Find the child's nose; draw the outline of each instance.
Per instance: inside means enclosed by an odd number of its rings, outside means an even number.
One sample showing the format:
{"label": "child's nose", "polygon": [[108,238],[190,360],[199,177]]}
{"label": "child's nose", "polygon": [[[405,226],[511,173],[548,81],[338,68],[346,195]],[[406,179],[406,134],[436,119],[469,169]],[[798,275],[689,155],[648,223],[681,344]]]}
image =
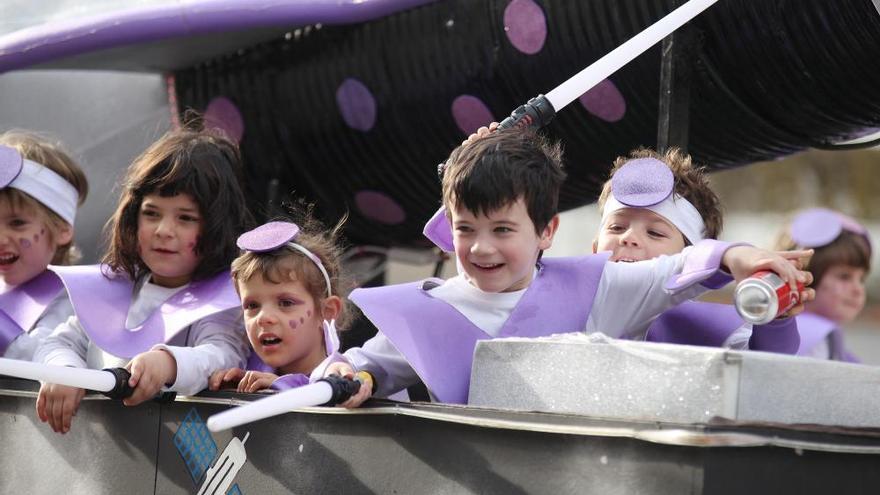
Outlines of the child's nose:
{"label": "child's nose", "polygon": [[632,245],[636,246],[640,245],[640,240],[636,232],[632,229],[628,229],[622,234],[620,238],[622,243],[626,245]]}
{"label": "child's nose", "polygon": [[161,237],[165,237],[173,235],[173,227],[171,221],[164,218],[157,223],[155,234]]}
{"label": "child's nose", "polygon": [[483,239],[478,239],[471,245],[471,252],[474,254],[482,254],[491,253],[494,249],[494,245],[487,240]]}

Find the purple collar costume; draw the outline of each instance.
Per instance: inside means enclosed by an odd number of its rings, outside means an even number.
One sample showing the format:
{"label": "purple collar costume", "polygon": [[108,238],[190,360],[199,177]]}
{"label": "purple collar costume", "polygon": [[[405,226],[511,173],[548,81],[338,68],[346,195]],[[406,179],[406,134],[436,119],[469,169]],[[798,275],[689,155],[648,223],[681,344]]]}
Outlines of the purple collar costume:
{"label": "purple collar costume", "polygon": [[44,313],[51,302],[60,294],[63,287],[61,280],[52,272],[47,270],[24,284],[14,287],[0,295],[0,356],[4,353],[13,340],[21,334],[30,330]]}
{"label": "purple collar costume", "polygon": [[[745,323],[732,305],[692,301],[685,302],[666,311],[653,321],[646,334],[646,341],[713,347],[722,347],[729,337]],[[798,330],[798,324],[795,318],[782,318],[765,325],[754,325],[748,349],[789,354],[797,353],[801,340]]]}
{"label": "purple collar costume", "polygon": [[812,313],[806,312],[797,316],[801,340],[797,354],[803,356],[813,356],[813,350],[823,342],[827,342],[829,350],[829,359],[840,361],[858,363],[859,359],[845,349],[842,331],[834,321]]}
{"label": "purple collar costume", "polygon": [[79,322],[92,341],[103,350],[118,357],[131,358],[140,353],[147,351],[155,345],[167,342],[181,331],[202,318],[239,306],[240,302],[232,284],[229,272],[225,271],[206,279],[193,282],[170,297],[140,325],[131,329],[124,327],[136,286],[127,276],[119,274],[104,274],[110,270],[101,264],[89,266],[51,267],[64,283]]}
{"label": "purple collar costume", "polygon": [[[432,297],[426,288],[425,281],[405,284],[354,290],[349,297],[406,358],[409,363],[437,399],[442,402],[463,404],[467,402],[473,354],[477,341],[492,338],[446,302]],[[609,252],[585,257],[548,259],[541,261],[537,275],[503,326],[498,337],[537,337],[558,333],[582,331],[585,327]]]}
{"label": "purple collar costume", "polygon": [[[271,252],[283,249],[292,250],[305,256],[315,264],[323,276],[326,284],[328,298],[332,293],[329,275],[320,259],[316,255],[300,244],[294,242],[301,229],[295,223],[275,221],[260,226],[239,236],[237,244],[240,249],[247,251],[259,253]],[[271,388],[279,391],[300,387],[323,377],[326,367],[331,363],[345,360],[338,351],[339,347],[339,340],[334,321],[326,321],[322,324],[325,347],[325,352],[328,357],[323,361],[308,375],[297,373],[286,374],[281,376],[272,383]],[[275,374],[276,370],[264,363],[256,352],[252,352],[246,365],[247,369]]]}

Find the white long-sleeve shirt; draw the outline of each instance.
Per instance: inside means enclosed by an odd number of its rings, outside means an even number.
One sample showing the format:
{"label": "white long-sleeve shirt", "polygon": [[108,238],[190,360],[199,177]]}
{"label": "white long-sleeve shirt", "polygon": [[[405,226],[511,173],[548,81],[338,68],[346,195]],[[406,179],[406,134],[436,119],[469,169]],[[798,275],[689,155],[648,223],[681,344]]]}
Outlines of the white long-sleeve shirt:
{"label": "white long-sleeve shirt", "polygon": [[[250,351],[240,308],[232,308],[206,317],[179,331],[174,336],[166,335],[166,344],[157,344],[150,350],[165,349],[176,359],[177,377],[170,390],[186,395],[192,395],[206,388],[209,376],[216,370],[243,366]],[[117,357],[102,350],[92,341],[82,327],[76,316],[71,316],[63,323],[57,326],[50,336],[45,339],[37,351],[34,360],[48,364],[97,369],[124,366],[130,359]],[[127,330],[138,327],[172,295],[185,287],[167,288],[152,284],[148,277],[137,288],[128,312],[125,324]]]}
{"label": "white long-sleeve shirt", "polygon": [[[637,263],[606,263],[598,287],[584,331],[588,333],[601,332],[612,337],[629,337],[635,327],[644,332],[651,320],[665,310],[686,300],[696,297],[708,289],[697,283],[671,294],[663,288],[670,277],[681,272],[691,247],[687,247],[682,253]],[[461,274],[428,291],[430,295],[449,303],[479,328],[493,337],[497,335],[526,290],[507,293],[486,293],[473,286]],[[404,357],[383,333],[379,333],[360,348],[352,348],[344,353],[354,366],[374,374],[378,387],[375,395],[383,397],[416,383],[420,379]]]}

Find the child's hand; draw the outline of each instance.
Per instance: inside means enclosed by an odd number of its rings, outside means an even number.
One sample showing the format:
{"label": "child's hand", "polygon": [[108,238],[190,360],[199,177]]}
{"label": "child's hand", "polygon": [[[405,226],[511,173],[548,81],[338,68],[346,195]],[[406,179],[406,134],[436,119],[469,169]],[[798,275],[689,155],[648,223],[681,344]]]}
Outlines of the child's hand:
{"label": "child's hand", "polygon": [[246,372],[245,370],[238,368],[231,368],[216,371],[210,376],[208,386],[209,390],[216,391],[222,388],[230,388],[237,387],[240,381],[244,376]]}
{"label": "child's hand", "polygon": [[241,379],[238,385],[237,391],[241,393],[253,393],[265,389],[270,388],[273,382],[278,379],[278,376],[272,373],[255,371],[247,371]]}
{"label": "child's hand", "polygon": [[473,142],[483,138],[487,136],[498,128],[499,124],[498,122],[493,122],[487,127],[484,126],[479,128],[476,132],[472,134],[466,139],[462,141],[462,145],[466,145]]}
{"label": "child's hand", "polygon": [[165,386],[175,382],[177,374],[176,361],[171,353],[164,350],[153,350],[135,356],[126,367],[132,373],[128,383],[135,390],[131,396],[123,400],[124,405],[133,406],[152,398]]}
{"label": "child's hand", "polygon": [[[736,246],[726,250],[721,261],[738,283],[742,280],[761,270],[768,270],[777,274],[790,286],[793,291],[797,291],[797,283],[799,282],[806,286],[813,282],[812,273],[800,270],[801,259],[807,258],[813,254],[813,250],[772,252],[749,246]],[[812,300],[815,296],[814,291],[805,289],[801,295],[807,300]]]}
{"label": "child's hand", "polygon": [[85,393],[85,389],[49,383],[42,383],[40,389],[36,403],[36,411],[39,418],[43,423],[48,422],[54,432],[65,434],[70,430],[72,420]]}
{"label": "child's hand", "polygon": [[[371,397],[372,391],[372,386],[361,386],[358,392],[346,401],[336,407],[354,408],[358,407]],[[342,362],[335,362],[327,366],[324,376],[337,375],[350,379],[354,379],[355,373],[353,369],[348,363]]]}

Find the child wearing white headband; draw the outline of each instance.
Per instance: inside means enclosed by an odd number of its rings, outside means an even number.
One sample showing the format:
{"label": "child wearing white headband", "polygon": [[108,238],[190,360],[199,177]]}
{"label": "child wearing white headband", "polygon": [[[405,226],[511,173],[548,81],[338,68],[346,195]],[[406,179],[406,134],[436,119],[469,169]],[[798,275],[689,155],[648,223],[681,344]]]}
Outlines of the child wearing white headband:
{"label": "child wearing white headband", "polygon": [[4,316],[0,322],[0,356],[14,359],[31,360],[37,347],[56,325],[73,313],[59,279],[46,268],[50,264],[70,264],[76,257],[73,240],[76,209],[85,200],[88,189],[85,174],[66,152],[48,140],[24,131],[10,131],[0,135],[0,311]]}
{"label": "child wearing white headband", "polygon": [[[691,157],[673,148],[662,154],[649,149],[641,148],[631,152],[630,156],[617,158],[598,200],[602,221],[593,246],[593,252],[611,251],[612,262],[636,262],[679,253],[687,246],[695,244],[704,239],[716,239],[720,233],[723,221],[719,199],[711,188],[704,169],[693,165]],[[744,348],[793,354],[798,351],[799,339],[796,322],[791,318],[782,318],[766,325],[752,327],[741,320],[731,305],[690,301],[665,312],[647,327],[630,329],[629,338],[694,345]],[[801,304],[789,311],[788,316],[804,310]],[[812,290],[807,289],[802,296],[805,301],[812,297]]]}
{"label": "child wearing white headband", "polygon": [[336,327],[337,322],[343,324],[346,316],[344,299],[340,296],[341,251],[336,240],[342,222],[329,232],[308,215],[302,226],[286,221],[269,222],[240,236],[237,243],[243,253],[232,262],[232,277],[242,301],[245,327],[253,352],[246,369],[232,368],[215,372],[209,381],[209,387],[214,390],[227,387],[236,387],[237,391],[251,393],[268,388],[282,390],[298,387],[323,377],[327,364],[343,359],[338,352],[339,342]]}

